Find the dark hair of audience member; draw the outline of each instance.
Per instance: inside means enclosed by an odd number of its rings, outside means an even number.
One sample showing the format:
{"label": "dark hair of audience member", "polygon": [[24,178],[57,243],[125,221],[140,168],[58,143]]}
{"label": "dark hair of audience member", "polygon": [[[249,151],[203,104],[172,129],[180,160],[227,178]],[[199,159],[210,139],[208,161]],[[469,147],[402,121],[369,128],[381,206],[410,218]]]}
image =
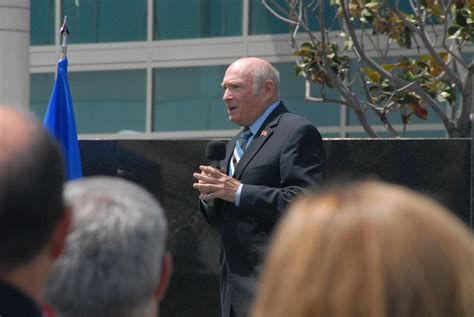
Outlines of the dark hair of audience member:
{"label": "dark hair of audience member", "polygon": [[11,154],[7,153],[0,162],[0,269],[6,271],[33,258],[42,248],[51,237],[55,225],[64,211],[62,193],[64,178],[64,169],[62,157],[58,146],[39,125],[31,128],[31,139],[26,142],[25,146]]}

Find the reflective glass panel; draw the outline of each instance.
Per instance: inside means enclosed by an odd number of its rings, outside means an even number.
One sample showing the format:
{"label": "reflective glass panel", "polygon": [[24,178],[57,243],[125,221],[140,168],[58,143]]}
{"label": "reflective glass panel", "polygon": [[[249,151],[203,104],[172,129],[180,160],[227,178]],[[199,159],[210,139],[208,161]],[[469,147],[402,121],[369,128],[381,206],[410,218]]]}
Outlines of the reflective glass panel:
{"label": "reflective glass panel", "polygon": [[54,40],[55,32],[54,28],[55,20],[54,22],[55,10],[55,0],[31,0],[30,25],[30,41],[31,45],[54,45]]}
{"label": "reflective glass panel", "polygon": [[[281,91],[281,99],[285,104],[289,110],[306,118],[312,122],[315,126],[339,126],[340,122],[340,106],[335,104],[325,103],[312,103],[304,101],[305,91],[305,82],[303,78],[294,74],[295,63],[275,63],[274,66],[280,71]],[[328,95],[328,97],[336,98],[334,96]]]}
{"label": "reflective glass panel", "polygon": [[69,44],[80,43],[119,42],[128,41],[142,41],[146,40],[147,28],[147,0],[92,0],[68,1],[62,0],[62,16],[66,15],[70,32]]}
{"label": "reflective glass panel", "polygon": [[39,121],[42,122],[47,108],[52,89],[54,85],[55,75],[54,73],[35,73],[30,75],[30,107],[31,111],[35,114]]}
{"label": "reflective glass panel", "polygon": [[[205,67],[164,68],[154,69],[154,100],[153,104],[154,110],[154,131],[175,131],[235,129],[239,127],[227,121],[227,113],[222,98],[222,90],[220,84],[227,66],[209,66]],[[304,102],[304,80],[293,73],[294,63],[278,63],[274,65],[281,72],[281,98],[290,110],[307,118],[317,126],[339,125],[340,106],[335,105],[315,105]]]}
{"label": "reflective glass panel", "polygon": [[162,68],[154,69],[154,74],[153,93],[154,97],[153,104],[153,131],[174,131],[207,130],[235,129],[239,128],[228,121],[226,109],[222,99],[222,89],[220,86],[226,67],[227,66],[208,66],[204,67]]}
{"label": "reflective glass panel", "polygon": [[[110,133],[136,131],[145,132],[146,101],[145,70],[121,70],[115,71],[72,72],[68,74],[78,133]],[[42,120],[46,110],[54,82],[54,74],[31,74],[31,106],[34,113]]]}
{"label": "reflective glass panel", "polygon": [[[251,35],[264,34],[290,33],[290,25],[276,17],[263,5],[261,0],[249,0],[250,9],[249,26],[249,32]],[[288,17],[278,8],[288,11],[288,7],[285,0],[276,0],[276,1],[266,1],[274,11],[285,17]],[[326,25],[332,25],[335,15],[335,11],[333,7],[326,3],[325,8]],[[310,30],[320,30],[319,22],[310,12],[307,15]],[[314,5],[318,1],[306,0],[305,3]],[[334,29],[339,29],[338,25],[334,23]],[[317,14],[319,15],[318,9],[316,9]],[[276,5],[272,3],[275,2]]]}
{"label": "reflective glass panel", "polygon": [[242,0],[188,0],[184,1],[168,0],[154,0],[154,40],[175,39],[198,38],[229,36],[236,36],[241,34],[242,26]]}

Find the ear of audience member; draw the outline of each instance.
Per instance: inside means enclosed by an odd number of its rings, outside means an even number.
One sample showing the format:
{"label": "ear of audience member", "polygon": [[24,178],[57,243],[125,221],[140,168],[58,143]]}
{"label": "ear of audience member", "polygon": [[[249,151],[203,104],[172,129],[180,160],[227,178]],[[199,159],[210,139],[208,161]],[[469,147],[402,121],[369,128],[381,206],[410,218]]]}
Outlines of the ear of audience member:
{"label": "ear of audience member", "polygon": [[157,316],[158,303],[165,294],[171,272],[171,257],[165,250],[167,230],[166,220],[161,206],[149,193],[138,185],[119,178],[109,177],[90,177],[67,183],[65,190],[65,201],[73,208],[73,228],[67,239],[66,248],[56,263],[46,289],[46,298],[58,317],[73,317],[77,316],[100,317],[114,316],[135,317]]}
{"label": "ear of audience member", "polygon": [[474,238],[468,228],[446,209],[431,199],[401,187],[380,182],[363,182],[353,185],[335,187],[319,195],[303,198],[292,206],[278,227],[264,270],[261,287],[254,306],[252,317],[315,317],[322,316],[407,317],[443,316],[474,317]]}
{"label": "ear of audience member", "polygon": [[[41,300],[42,289],[49,273],[53,260],[61,253],[71,220],[71,215],[64,207],[62,196],[64,177],[63,161],[59,147],[49,134],[37,123],[28,112],[0,105],[0,279],[15,288],[38,304]],[[8,316],[9,303],[3,301],[0,304],[0,314]],[[16,313],[22,312],[17,308]]]}

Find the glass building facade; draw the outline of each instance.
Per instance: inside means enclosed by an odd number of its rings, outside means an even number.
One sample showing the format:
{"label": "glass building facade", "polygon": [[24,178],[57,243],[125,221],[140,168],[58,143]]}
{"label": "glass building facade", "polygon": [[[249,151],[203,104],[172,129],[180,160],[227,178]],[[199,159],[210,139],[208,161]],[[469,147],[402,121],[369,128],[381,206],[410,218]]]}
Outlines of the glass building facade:
{"label": "glass building facade", "polygon": [[[233,135],[239,127],[228,122],[220,85],[226,66],[242,56],[258,56],[272,62],[281,73],[281,98],[291,111],[303,115],[315,124],[325,137],[367,137],[351,110],[335,104],[317,104],[304,102],[304,80],[294,75],[295,62],[289,43],[289,30],[287,25],[273,17],[263,6],[260,0],[79,0],[31,0],[31,107],[40,119],[44,115],[53,84],[60,38],[57,32],[63,16],[67,16],[70,33],[68,53],[69,59],[69,77],[79,134],[108,137],[125,132],[144,133],[150,136],[197,137],[215,136],[224,137]],[[412,120],[407,135],[411,137],[434,137],[445,136],[443,127],[434,115],[426,121]],[[376,118],[369,116],[369,121],[375,124],[375,130],[385,131]],[[328,10],[327,15],[335,15]],[[401,52],[393,52],[395,57]],[[333,98],[339,98],[335,92]]]}

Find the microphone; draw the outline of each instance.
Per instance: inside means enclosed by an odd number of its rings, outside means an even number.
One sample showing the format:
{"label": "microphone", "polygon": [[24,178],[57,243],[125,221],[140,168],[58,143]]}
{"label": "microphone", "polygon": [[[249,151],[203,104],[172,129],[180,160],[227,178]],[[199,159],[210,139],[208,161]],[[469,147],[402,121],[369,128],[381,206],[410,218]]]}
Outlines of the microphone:
{"label": "microphone", "polygon": [[[206,149],[206,157],[210,162],[210,166],[220,169],[219,164],[219,162],[225,159],[226,146],[224,142],[216,140],[212,140],[208,142]],[[210,208],[214,208],[216,204],[215,199],[211,199],[206,202],[206,203]]]}
{"label": "microphone", "polygon": [[226,146],[224,142],[222,141],[215,140],[211,140],[207,145],[206,150],[206,157],[210,162],[210,166],[217,168],[219,168],[219,161],[220,161],[224,160],[226,153]]}

